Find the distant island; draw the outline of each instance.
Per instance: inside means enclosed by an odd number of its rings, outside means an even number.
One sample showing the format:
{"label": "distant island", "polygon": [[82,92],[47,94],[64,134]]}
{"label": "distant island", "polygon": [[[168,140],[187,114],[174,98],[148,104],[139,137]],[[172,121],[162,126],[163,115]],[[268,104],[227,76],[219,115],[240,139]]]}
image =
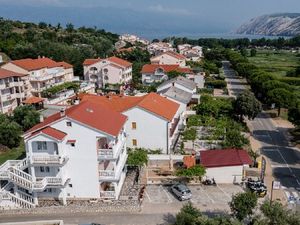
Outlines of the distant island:
{"label": "distant island", "polygon": [[300,13],[276,13],[278,14],[273,14],[260,16],[252,19],[248,22],[239,27],[236,31],[237,34],[257,35],[280,36],[293,36],[300,35]]}

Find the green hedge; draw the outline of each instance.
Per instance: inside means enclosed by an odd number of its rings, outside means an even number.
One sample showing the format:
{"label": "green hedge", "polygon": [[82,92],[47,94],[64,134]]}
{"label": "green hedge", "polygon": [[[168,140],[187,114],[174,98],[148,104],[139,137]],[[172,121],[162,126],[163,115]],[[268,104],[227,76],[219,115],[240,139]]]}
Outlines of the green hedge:
{"label": "green hedge", "polygon": [[208,80],[210,81],[205,81],[205,84],[208,88],[208,86],[212,87],[211,86],[215,88],[221,89],[226,87],[227,85],[226,81],[222,80]]}
{"label": "green hedge", "polygon": [[67,82],[60,85],[54,86],[47,89],[42,92],[42,96],[45,97],[51,97],[60,92],[65,90],[69,90],[73,89],[76,93],[79,90],[80,86],[81,85],[77,82]]}
{"label": "green hedge", "polygon": [[282,82],[286,83],[290,85],[300,86],[300,78],[296,77],[285,77],[278,79]]}

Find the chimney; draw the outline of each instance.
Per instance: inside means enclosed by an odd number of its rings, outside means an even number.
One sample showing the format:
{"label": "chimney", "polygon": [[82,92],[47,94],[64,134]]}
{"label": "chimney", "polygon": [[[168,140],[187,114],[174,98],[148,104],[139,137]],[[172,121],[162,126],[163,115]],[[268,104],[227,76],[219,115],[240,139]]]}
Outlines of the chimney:
{"label": "chimney", "polygon": [[60,116],[63,117],[65,116],[65,109],[63,108],[61,108],[60,112]]}
{"label": "chimney", "polygon": [[44,122],[44,116],[42,115],[40,115],[40,121],[41,123]]}

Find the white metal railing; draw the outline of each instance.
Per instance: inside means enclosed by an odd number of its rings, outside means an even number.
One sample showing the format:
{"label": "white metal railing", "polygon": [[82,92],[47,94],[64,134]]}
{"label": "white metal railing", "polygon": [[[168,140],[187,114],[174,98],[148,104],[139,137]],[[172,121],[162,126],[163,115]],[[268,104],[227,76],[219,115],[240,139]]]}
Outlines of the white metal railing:
{"label": "white metal railing", "polygon": [[49,75],[41,76],[32,76],[28,79],[31,81],[41,81],[48,80],[53,78],[53,75],[51,74],[47,74]]}
{"label": "white metal railing", "polygon": [[99,148],[98,153],[99,158],[108,159],[113,158],[113,149],[100,149]]}
{"label": "white metal railing", "polygon": [[31,160],[31,163],[34,164],[63,164],[68,161],[69,158],[66,156],[60,156],[57,155],[53,156],[33,156]]}
{"label": "white metal railing", "polygon": [[115,199],[116,195],[116,192],[114,191],[100,191],[100,198],[106,198]]}
{"label": "white metal railing", "polygon": [[34,208],[35,206],[33,199],[31,196],[23,194],[24,193],[19,193],[18,192],[19,196],[16,195],[6,191],[1,191],[0,194],[0,199],[4,200],[8,200],[23,208]]}
{"label": "white metal railing", "polygon": [[99,176],[101,177],[110,178],[114,178],[115,176],[115,171],[111,170],[99,170]]}

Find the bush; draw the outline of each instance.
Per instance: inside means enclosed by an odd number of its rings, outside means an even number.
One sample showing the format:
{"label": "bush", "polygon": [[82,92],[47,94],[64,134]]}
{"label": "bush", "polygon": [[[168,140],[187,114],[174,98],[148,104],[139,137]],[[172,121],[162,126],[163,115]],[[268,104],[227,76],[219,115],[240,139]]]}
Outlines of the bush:
{"label": "bush", "polygon": [[222,80],[207,80],[206,79],[205,84],[207,87],[211,87],[215,88],[220,89],[227,87],[227,85],[226,81]]}
{"label": "bush", "polygon": [[284,77],[278,80],[285,83],[286,83],[290,85],[300,86],[300,78],[298,77]]}

